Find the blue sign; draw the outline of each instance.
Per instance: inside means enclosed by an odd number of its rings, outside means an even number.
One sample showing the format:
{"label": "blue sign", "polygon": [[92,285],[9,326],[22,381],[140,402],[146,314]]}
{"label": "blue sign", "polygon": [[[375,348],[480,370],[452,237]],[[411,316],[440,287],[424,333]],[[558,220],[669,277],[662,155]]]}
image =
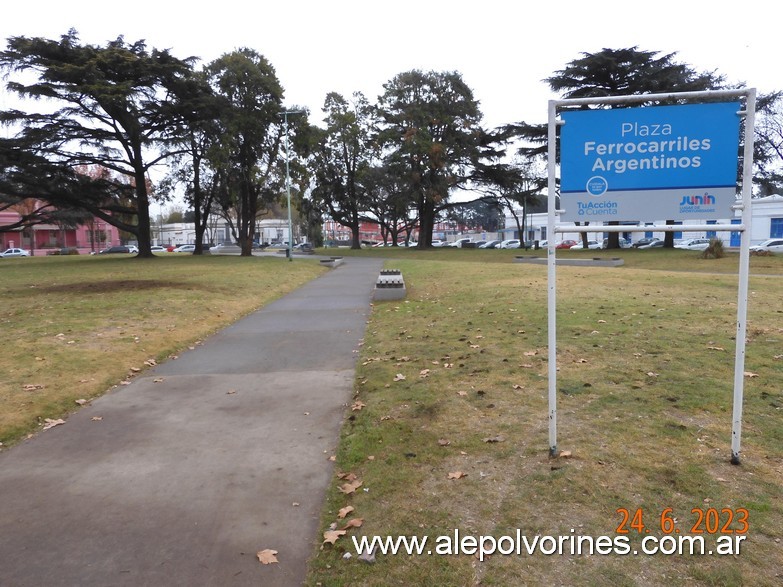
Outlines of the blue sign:
{"label": "blue sign", "polygon": [[735,202],[740,121],[738,101],[717,103],[569,111],[562,113],[561,148],[561,219],[574,221],[716,219],[733,217],[731,207]]}

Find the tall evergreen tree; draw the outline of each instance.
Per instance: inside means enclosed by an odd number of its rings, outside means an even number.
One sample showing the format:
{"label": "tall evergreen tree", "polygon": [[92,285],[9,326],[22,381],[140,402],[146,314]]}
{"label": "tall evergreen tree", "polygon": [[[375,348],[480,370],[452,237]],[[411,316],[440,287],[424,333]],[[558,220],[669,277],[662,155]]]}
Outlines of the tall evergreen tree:
{"label": "tall evergreen tree", "polygon": [[[50,100],[61,107],[53,112],[30,113],[14,111],[1,113],[0,121],[21,129],[15,138],[6,141],[9,153],[25,151],[30,156],[17,158],[17,171],[25,176],[26,186],[37,197],[57,199],[85,209],[109,223],[137,236],[140,256],[151,256],[148,170],[171,154],[166,147],[173,120],[180,115],[175,106],[180,83],[192,73],[191,60],[176,59],[168,51],[148,50],[143,40],[128,45],[121,36],[104,47],[80,44],[76,30],[71,30],[57,41],[41,38],[13,37],[8,40],[7,50],[0,52],[0,68],[12,73],[32,74],[35,79],[30,83],[10,80],[7,87],[23,98]],[[109,190],[102,194],[99,189],[65,192],[67,186],[85,183],[74,178],[53,193],[48,179],[33,162],[44,162],[51,173],[72,177],[74,168],[81,165],[100,165],[119,174],[125,185],[114,185],[115,191],[125,191],[130,197],[130,207],[113,197]],[[120,214],[134,213],[135,223],[122,221]]]}
{"label": "tall evergreen tree", "polygon": [[[627,95],[635,95],[714,90],[723,89],[725,78],[713,72],[698,72],[690,66],[675,61],[676,53],[662,54],[658,52],[641,50],[637,47],[619,49],[604,49],[596,53],[582,53],[580,57],[568,63],[564,69],[555,72],[553,76],[545,79],[552,90],[559,93],[562,99],[593,98]],[[544,155],[547,150],[547,124],[531,124],[522,122],[505,128],[508,133],[526,141],[529,145],[519,150],[522,155],[530,157]],[[609,248],[619,248],[619,233],[609,233]],[[666,246],[673,247],[673,233],[666,232]],[[583,243],[585,247],[589,235],[582,232]]]}

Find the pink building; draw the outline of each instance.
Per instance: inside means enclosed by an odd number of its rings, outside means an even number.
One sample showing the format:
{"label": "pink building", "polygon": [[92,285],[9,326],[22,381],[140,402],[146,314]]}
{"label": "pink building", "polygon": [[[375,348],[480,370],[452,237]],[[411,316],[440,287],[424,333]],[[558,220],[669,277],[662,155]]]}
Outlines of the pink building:
{"label": "pink building", "polygon": [[[51,251],[65,247],[77,248],[81,254],[87,254],[98,251],[109,246],[121,244],[118,229],[102,220],[95,219],[73,228],[66,228],[51,224],[41,224],[0,233],[0,250],[16,247],[26,249],[33,255],[45,255]],[[0,211],[0,230],[5,226],[11,225],[18,220],[20,216],[16,211]]]}

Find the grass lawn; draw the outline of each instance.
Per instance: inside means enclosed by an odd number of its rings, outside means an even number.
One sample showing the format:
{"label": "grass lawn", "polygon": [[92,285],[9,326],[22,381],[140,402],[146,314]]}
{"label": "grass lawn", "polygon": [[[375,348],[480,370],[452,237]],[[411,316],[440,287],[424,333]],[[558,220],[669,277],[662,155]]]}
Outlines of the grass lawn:
{"label": "grass lawn", "polygon": [[40,257],[0,260],[0,324],[4,345],[0,358],[0,449],[39,429],[47,418],[58,419],[77,408],[76,400],[94,398],[152,365],[198,343],[203,338],[320,274],[324,270],[311,260],[289,263],[284,259],[169,255],[153,259],[138,259],[129,255]]}
{"label": "grass lawn", "polygon": [[[307,585],[373,585],[780,585],[783,529],[783,425],[783,307],[780,303],[783,257],[752,257],[741,466],[730,465],[738,255],[703,261],[695,251],[558,251],[558,258],[620,256],[627,264],[617,268],[558,266],[558,446],[567,456],[550,460],[548,450],[546,267],[510,262],[519,251],[378,249],[343,253],[389,256],[387,267],[401,269],[409,292],[405,301],[375,303],[358,367],[354,403],[348,410],[336,456],[336,473],[322,516],[321,529],[347,530],[315,548]],[[457,555],[383,555],[377,552],[375,565],[358,561],[352,538],[379,536],[429,537],[427,548],[434,553],[453,550],[454,532],[475,537],[563,536],[565,554]],[[708,551],[724,543],[740,544],[740,555],[633,555],[645,537],[663,538],[666,549],[681,536],[701,536]],[[591,554],[584,540],[582,556],[569,553],[579,537],[626,539],[628,554]]]}

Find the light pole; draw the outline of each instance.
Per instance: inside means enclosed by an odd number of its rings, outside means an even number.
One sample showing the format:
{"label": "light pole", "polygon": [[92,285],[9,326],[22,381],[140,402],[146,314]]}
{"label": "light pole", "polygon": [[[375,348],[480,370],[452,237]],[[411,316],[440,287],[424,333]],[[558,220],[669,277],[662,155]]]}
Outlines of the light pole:
{"label": "light pole", "polygon": [[293,239],[291,205],[290,180],[290,173],[289,162],[290,158],[289,151],[288,114],[300,114],[304,112],[300,110],[287,110],[282,113],[284,120],[286,162],[286,186],[287,198],[288,220],[288,259],[290,263],[292,261],[293,245],[292,243]]}

